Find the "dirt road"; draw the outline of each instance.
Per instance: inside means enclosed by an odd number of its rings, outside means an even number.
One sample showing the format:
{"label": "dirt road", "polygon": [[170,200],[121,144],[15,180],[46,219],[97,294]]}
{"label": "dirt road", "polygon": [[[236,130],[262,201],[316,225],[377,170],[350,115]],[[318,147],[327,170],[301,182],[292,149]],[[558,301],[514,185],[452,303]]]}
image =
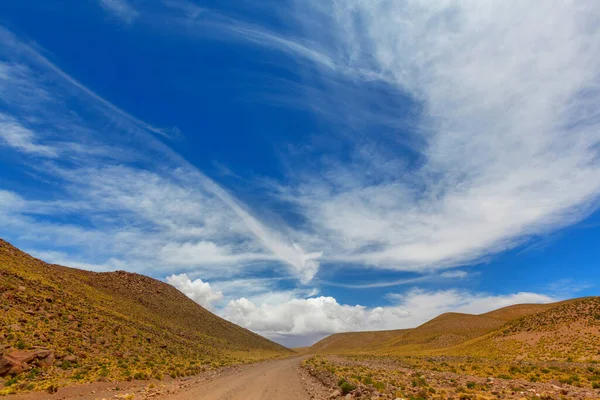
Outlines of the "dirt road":
{"label": "dirt road", "polygon": [[304,371],[299,369],[301,357],[262,363],[237,373],[221,377],[199,385],[190,387],[187,391],[171,395],[168,400],[286,400],[293,399],[297,400],[324,399],[328,398],[328,393],[320,384],[315,381]]}
{"label": "dirt road", "polygon": [[306,356],[280,360],[267,361],[251,365],[232,367],[207,372],[194,377],[160,381],[138,381],[114,383],[102,382],[60,388],[57,393],[50,395],[45,392],[32,392],[7,397],[11,400],[96,400],[116,399],[153,400],[287,400],[321,400],[329,398],[330,390],[325,388],[300,367],[300,363]]}

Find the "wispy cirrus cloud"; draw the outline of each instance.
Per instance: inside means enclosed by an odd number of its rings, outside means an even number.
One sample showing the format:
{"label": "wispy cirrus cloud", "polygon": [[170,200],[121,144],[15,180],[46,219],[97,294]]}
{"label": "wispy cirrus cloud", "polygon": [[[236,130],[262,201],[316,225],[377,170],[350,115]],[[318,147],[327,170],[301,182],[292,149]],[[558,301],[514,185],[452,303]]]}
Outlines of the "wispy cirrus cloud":
{"label": "wispy cirrus cloud", "polygon": [[0,143],[26,153],[49,157],[53,157],[57,156],[57,150],[51,146],[38,143],[36,136],[33,132],[17,123],[14,118],[0,113],[0,139],[3,139]]}
{"label": "wispy cirrus cloud", "polygon": [[[307,81],[297,89],[304,89],[306,104],[321,101],[318,113],[332,123],[331,132],[343,126],[343,139],[350,148],[351,158],[326,153],[316,173],[301,160],[302,166],[291,163],[289,179],[274,186],[275,194],[306,219],[308,229],[292,232],[296,245],[281,245],[275,232],[257,221],[248,210],[214,182],[200,175],[204,187],[228,206],[270,253],[304,274],[305,282],[317,272],[318,260],[412,271],[425,271],[465,264],[517,245],[535,235],[550,232],[581,219],[598,205],[598,115],[594,108],[599,60],[587,49],[596,48],[599,34],[593,21],[596,4],[584,1],[578,8],[560,3],[543,6],[548,18],[543,25],[534,21],[540,6],[505,7],[501,2],[452,4],[444,2],[411,4],[376,3],[349,0],[341,2],[303,2],[285,10],[301,28],[295,36],[283,35],[250,22],[243,22],[186,3],[184,19],[189,25],[227,31],[236,40],[273,49],[306,61]],[[73,80],[69,81],[111,111],[148,130],[156,130],[109,104]],[[399,107],[362,108],[376,95]],[[206,250],[207,240],[181,246],[191,261],[194,247]],[[340,115],[347,115],[356,123],[339,125]],[[380,82],[377,94],[369,90],[371,82]],[[50,62],[41,60],[51,71],[61,74]],[[186,28],[184,34],[198,35],[199,31]]]}
{"label": "wispy cirrus cloud", "polygon": [[132,23],[139,16],[139,12],[126,0],[98,0],[103,9],[120,19],[126,23]]}
{"label": "wispy cirrus cloud", "polygon": [[[293,185],[282,184],[281,193],[312,225],[316,246],[323,247],[326,261],[370,265],[401,270],[420,271],[464,264],[515,246],[535,235],[550,232],[580,220],[598,205],[600,166],[598,155],[600,136],[599,115],[592,105],[600,99],[598,92],[600,57],[596,57],[600,34],[597,23],[598,4],[586,0],[575,5],[558,1],[543,5],[528,3],[514,8],[502,2],[423,2],[413,3],[350,1],[335,2],[298,2],[296,13],[308,36],[305,43],[320,43],[319,50],[335,63],[354,71],[370,70],[373,76],[383,76],[389,88],[384,98],[408,96],[414,106],[378,112],[382,121],[393,121],[418,108],[418,127],[407,132],[402,124],[391,137],[375,120],[372,110],[365,114],[357,103],[348,103],[346,91],[330,91],[327,82],[347,82],[352,88],[364,86],[366,80],[348,81],[347,75],[321,68],[314,79],[325,83],[324,96],[335,94],[329,112],[360,118],[366,123],[343,137],[355,146],[350,160],[332,155],[317,169],[296,171]],[[404,138],[420,144],[407,153]],[[318,93],[309,85],[306,102]],[[547,17],[542,24],[538,19],[540,6]]]}
{"label": "wispy cirrus cloud", "polygon": [[[24,195],[4,189],[0,210],[4,223],[4,234],[30,243],[29,250],[51,257],[47,261],[100,267],[126,265],[130,270],[167,271],[206,268],[208,278],[218,271],[207,267],[216,265],[234,270],[262,262],[260,268],[271,268],[273,264],[284,264],[299,280],[310,280],[317,270],[319,254],[306,253],[292,240],[260,221],[234,196],[150,134],[162,131],[134,117],[98,96],[9,32],[1,30],[0,38],[3,55],[0,85],[8,96],[3,97],[2,138],[5,145],[22,154],[39,157],[38,162],[25,165],[43,182],[52,182],[41,193]],[[52,253],[44,249],[49,245],[60,248]]]}
{"label": "wispy cirrus cloud", "polygon": [[[294,1],[279,3],[278,12],[286,17],[292,33],[283,34],[251,22],[237,20],[206,9],[187,20],[183,34],[198,38],[231,38],[291,56],[301,68],[302,80],[288,86],[295,90],[286,105],[309,110],[329,123],[323,130],[349,150],[340,155],[325,148],[308,145],[299,157],[289,157],[287,181],[273,184],[273,192],[306,219],[307,232],[296,232],[306,247],[323,251],[322,261],[412,271],[426,271],[472,263],[578,221],[598,207],[600,165],[598,154],[600,119],[597,109],[600,60],[598,19],[599,7],[594,1],[582,1],[576,5],[559,1],[543,4],[526,3],[514,8],[502,2],[410,2],[346,0],[342,1]],[[313,148],[320,161],[311,169],[306,162]],[[537,17],[541,11],[548,17],[541,23]]]}
{"label": "wispy cirrus cloud", "polygon": [[[277,2],[277,10],[286,26],[236,18],[186,2],[167,0],[165,9],[117,0],[100,0],[101,7],[128,24],[136,20],[158,27],[151,31],[196,40],[221,40],[259,47],[283,56],[268,60],[286,71],[285,78],[270,80],[279,106],[300,108],[318,119],[318,141],[303,136],[284,157],[284,178],[264,177],[256,197],[275,198],[295,216],[294,222],[270,222],[213,179],[203,173],[155,137],[172,138],[178,130],[158,128],[131,115],[92,91],[33,48],[0,27],[0,146],[33,161],[22,168],[37,180],[38,190],[19,191],[15,186],[0,189],[0,216],[3,232],[47,260],[97,270],[121,268],[164,276],[179,276],[173,281],[208,306],[231,299],[222,315],[270,337],[323,334],[346,330],[408,327],[444,311],[478,312],[514,302],[550,301],[541,294],[492,295],[459,291],[411,291],[391,297],[393,306],[372,308],[340,304],[333,297],[314,297],[299,289],[278,292],[275,284],[255,279],[258,271],[310,282],[324,262],[335,267],[342,278],[347,266],[371,272],[378,268],[413,272],[416,278],[385,282],[319,282],[352,289],[421,283],[435,275],[443,279],[463,279],[465,271],[436,271],[477,262],[529,240],[576,222],[597,208],[600,191],[600,91],[600,6],[594,1],[507,4],[502,1],[429,1],[411,2],[354,0]],[[227,280],[244,298],[229,298]]]}

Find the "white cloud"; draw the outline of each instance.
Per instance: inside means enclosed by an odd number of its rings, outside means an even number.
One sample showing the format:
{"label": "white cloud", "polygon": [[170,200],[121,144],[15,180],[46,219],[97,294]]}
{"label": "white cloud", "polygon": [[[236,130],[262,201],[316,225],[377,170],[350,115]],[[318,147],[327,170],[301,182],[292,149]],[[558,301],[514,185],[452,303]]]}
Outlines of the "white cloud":
{"label": "white cloud", "polygon": [[303,341],[302,337],[322,337],[326,335],[340,332],[397,329],[415,327],[445,312],[457,312],[478,314],[515,304],[528,303],[544,303],[554,301],[546,295],[525,292],[505,295],[491,295],[483,293],[473,293],[459,290],[429,291],[418,289],[412,289],[403,294],[396,294],[388,296],[393,300],[393,305],[382,307],[369,308],[359,305],[349,305],[339,304],[334,297],[295,298],[285,301],[257,303],[245,298],[230,301],[222,314],[226,319],[243,326],[269,338],[296,337],[299,344]]}
{"label": "white cloud", "polygon": [[140,14],[125,0],[99,0],[100,4],[104,9],[122,20],[127,23],[133,22]]}
{"label": "white cloud", "polygon": [[180,274],[178,275],[172,275],[166,278],[167,282],[179,290],[191,299],[209,310],[213,308],[213,304],[223,298],[223,293],[220,291],[214,291],[208,282],[203,282],[200,278],[193,281],[185,274]]}
{"label": "white cloud", "polygon": [[[420,272],[474,262],[520,244],[536,235],[549,233],[580,220],[598,206],[600,167],[598,154],[600,116],[595,105],[599,101],[600,31],[597,17],[600,6],[591,0],[574,3],[557,0],[547,3],[526,2],[515,6],[502,1],[433,1],[411,2],[353,0],[281,2],[279,11],[296,30],[285,35],[204,9],[202,15],[195,14],[186,27],[186,34],[207,37],[206,25],[229,37],[291,55],[303,66],[302,83],[293,83],[293,98],[283,104],[301,106],[333,122],[333,135],[350,145],[352,155],[318,154],[324,162],[311,169],[302,157],[297,164],[287,159],[291,180],[275,186],[281,199],[289,202],[306,219],[306,231],[294,233],[303,247],[321,250],[320,262],[346,263]],[[299,89],[304,89],[304,97],[298,98]]]}
{"label": "white cloud", "polygon": [[[286,264],[293,275],[305,283],[315,276],[321,262],[344,263],[429,273],[435,269],[465,264],[512,247],[537,234],[547,233],[579,220],[596,207],[600,185],[598,91],[600,26],[595,19],[599,6],[594,1],[508,4],[501,1],[434,1],[412,2],[346,0],[295,2],[291,9],[304,28],[287,37],[254,24],[237,21],[203,10],[186,8],[187,17],[227,31],[240,40],[284,52],[312,67],[300,72],[305,78],[306,102],[329,121],[351,120],[338,135],[353,150],[342,159],[328,153],[313,171],[304,159],[289,168],[290,178],[277,186],[280,195],[304,220],[297,230],[261,219],[229,192],[147,133],[169,136],[169,132],[139,120],[100,97],[4,30],[0,30],[1,51],[12,62],[0,64],[0,83],[4,101],[14,112],[10,117],[21,130],[2,136],[5,143],[26,154],[43,154],[47,133],[39,125],[55,126],[65,157],[76,166],[71,172],[49,161],[43,173],[59,180],[70,200],[20,197],[20,207],[3,209],[4,225],[32,241],[81,247],[72,252],[95,259],[88,265],[105,265],[109,259],[122,260],[132,269],[159,268],[165,271],[196,269],[206,280],[218,273],[233,274],[230,268],[218,272],[208,266],[268,264],[276,260]],[[94,117],[103,120],[100,130],[70,113],[61,97],[74,92]],[[80,226],[48,220],[81,210],[88,220]],[[144,18],[126,2],[104,0],[103,5],[117,13],[129,10]],[[407,127],[405,120],[412,110],[420,110]],[[97,154],[92,151],[100,147],[121,150]],[[376,94],[369,90],[371,84],[380,85]],[[85,247],[92,239],[103,245]],[[458,271],[445,277],[460,278]],[[414,109],[403,104],[411,99]]]}
{"label": "white cloud", "polygon": [[[207,276],[225,272],[213,270],[216,265],[234,270],[261,262],[261,268],[272,268],[275,263],[287,265],[292,274],[303,281],[311,280],[317,270],[319,253],[306,252],[279,230],[261,221],[234,196],[150,134],[169,135],[165,131],[141,121],[98,96],[9,32],[0,28],[0,48],[9,61],[0,63],[0,86],[7,95],[6,110],[1,116],[2,130],[0,138],[18,152],[45,157],[44,162],[26,165],[39,180],[50,180],[56,192],[41,192],[37,197],[12,195],[19,197],[21,208],[2,208],[6,235],[26,240],[29,248],[39,253],[47,246],[62,246],[75,256],[67,258],[78,265],[107,266],[109,259],[119,259],[131,270],[161,269],[165,271],[199,269],[213,269]],[[69,105],[75,103],[85,111],[80,115],[71,111]],[[78,215],[78,221],[69,225],[64,217]],[[60,159],[54,159],[54,149],[60,149]],[[92,238],[102,246],[85,244]],[[53,147],[45,145],[51,139]]]}
{"label": "white cloud", "polygon": [[459,270],[454,270],[450,271],[446,271],[440,274],[441,277],[446,278],[450,278],[463,279],[467,277],[468,275],[469,274],[465,271]]}
{"label": "white cloud", "polygon": [[[407,148],[395,144],[397,137],[388,138],[371,114],[350,102],[349,109],[335,109],[349,97],[347,91],[334,92],[346,78],[321,69],[322,82],[335,81],[322,94],[335,96],[327,112],[348,115],[366,122],[356,135],[356,149],[350,165],[345,161],[328,160],[316,176],[300,171],[294,183],[282,189],[282,197],[294,204],[311,224],[314,246],[323,248],[325,261],[364,263],[384,268],[419,271],[464,264],[517,245],[532,236],[549,232],[580,220],[597,207],[600,190],[600,115],[594,106],[600,99],[598,90],[600,63],[600,26],[594,18],[600,7],[595,1],[538,3],[527,2],[514,6],[502,1],[437,1],[411,2],[346,0],[298,2],[300,22],[306,24],[308,34],[335,63],[385,76],[388,89],[383,96],[393,103],[407,95],[423,110],[418,117],[419,127],[410,129],[409,140],[419,144],[414,149],[418,163],[405,158]],[[406,108],[380,110],[381,120],[396,121],[410,110]],[[306,101],[322,95],[311,86]],[[353,81],[347,86],[364,87],[366,83]],[[406,131],[405,126],[397,125],[397,131]]]}
{"label": "white cloud", "polygon": [[4,143],[6,145],[14,148],[20,151],[31,154],[49,157],[56,157],[58,153],[56,149],[51,146],[37,143],[36,135],[30,130],[24,127],[11,117],[0,113],[0,140],[0,145]]}

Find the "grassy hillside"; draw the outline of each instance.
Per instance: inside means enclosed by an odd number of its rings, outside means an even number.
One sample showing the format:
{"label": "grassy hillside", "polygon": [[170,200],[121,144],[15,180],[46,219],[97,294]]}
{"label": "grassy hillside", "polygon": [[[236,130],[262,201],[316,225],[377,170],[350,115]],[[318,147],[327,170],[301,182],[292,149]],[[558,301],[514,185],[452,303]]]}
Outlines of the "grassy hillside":
{"label": "grassy hillside", "polygon": [[291,353],[288,349],[214,315],[197,304],[168,284],[143,276],[124,272],[96,273],[47,264],[24,253],[0,239],[0,355],[12,354],[16,351],[31,352],[44,347],[54,352],[52,359],[30,361],[22,373],[0,379],[0,387],[7,385],[9,390],[28,389],[45,389],[49,386],[99,380],[127,380],[154,377],[190,375],[208,368],[263,359]]}
{"label": "grassy hillside", "polygon": [[369,399],[376,398],[492,400],[501,398],[513,400],[536,399],[600,399],[600,297],[593,297],[542,305],[527,304],[512,306],[479,315],[452,313],[444,314],[416,328],[403,331],[389,331],[385,334],[399,333],[395,337],[382,343],[381,336],[370,332],[333,335],[315,344],[306,352],[321,353],[305,360],[303,366],[312,375],[334,389],[355,399]]}
{"label": "grassy hillside", "polygon": [[340,333],[331,335],[314,344],[313,346],[303,349],[303,352],[318,353],[333,353],[337,354],[346,353],[356,353],[365,352],[370,349],[374,349],[386,342],[400,337],[408,332],[408,330],[389,330],[387,331],[353,332],[345,333]]}
{"label": "grassy hillside", "polygon": [[509,359],[544,360],[570,360],[575,361],[600,360],[600,297],[594,297],[573,300],[556,304],[545,311],[513,320],[491,333],[451,350],[451,354],[471,355]]}
{"label": "grassy hillside", "polygon": [[445,313],[411,330],[399,338],[382,344],[377,350],[388,354],[396,354],[403,353],[410,354],[420,352],[424,350],[446,348],[454,346],[489,332],[503,325],[505,321],[499,319],[475,315],[455,313]]}
{"label": "grassy hillside", "polygon": [[580,299],[570,299],[565,301],[543,304],[520,304],[509,306],[485,313],[480,315],[482,316],[500,319],[507,321],[511,321],[525,316],[537,314],[547,311],[557,306],[579,300]]}
{"label": "grassy hillside", "polygon": [[415,354],[424,350],[450,347],[480,336],[501,326],[506,322],[500,319],[467,314],[453,313],[446,313],[435,318],[414,329],[409,329],[367,332],[355,332],[335,334],[325,338],[308,348],[306,352],[320,354],[376,353],[381,354]]}
{"label": "grassy hillside", "polygon": [[575,299],[549,304],[526,304],[510,306],[479,315],[452,313],[443,314],[413,329],[391,331],[346,333],[332,335],[311,346],[306,352],[318,354],[349,354],[459,356],[470,356],[499,359],[560,360],[600,360],[600,297]]}

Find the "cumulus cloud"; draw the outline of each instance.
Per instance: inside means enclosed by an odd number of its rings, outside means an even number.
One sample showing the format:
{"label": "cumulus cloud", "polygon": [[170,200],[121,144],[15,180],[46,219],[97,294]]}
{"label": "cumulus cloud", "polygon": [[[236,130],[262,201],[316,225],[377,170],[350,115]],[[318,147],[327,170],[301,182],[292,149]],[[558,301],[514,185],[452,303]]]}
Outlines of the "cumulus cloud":
{"label": "cumulus cloud", "polygon": [[223,297],[223,293],[220,291],[214,291],[208,282],[203,282],[201,279],[191,280],[187,274],[180,274],[178,275],[172,275],[166,278],[167,282],[179,290],[191,299],[208,309],[212,309],[215,302],[220,301]]}
{"label": "cumulus cloud", "polygon": [[458,312],[478,314],[514,304],[527,303],[545,303],[553,301],[551,297],[541,294],[524,292],[504,295],[494,295],[457,290],[427,291],[420,289],[413,289],[401,294],[393,294],[389,296],[393,304],[389,306],[370,308],[359,305],[351,305],[339,304],[334,297],[295,298],[282,302],[264,302],[257,304],[253,301],[245,298],[230,301],[222,314],[225,318],[267,337],[277,340],[283,339],[290,343],[304,344],[304,338],[319,338],[334,333],[354,331],[398,329],[415,327],[445,312]]}

